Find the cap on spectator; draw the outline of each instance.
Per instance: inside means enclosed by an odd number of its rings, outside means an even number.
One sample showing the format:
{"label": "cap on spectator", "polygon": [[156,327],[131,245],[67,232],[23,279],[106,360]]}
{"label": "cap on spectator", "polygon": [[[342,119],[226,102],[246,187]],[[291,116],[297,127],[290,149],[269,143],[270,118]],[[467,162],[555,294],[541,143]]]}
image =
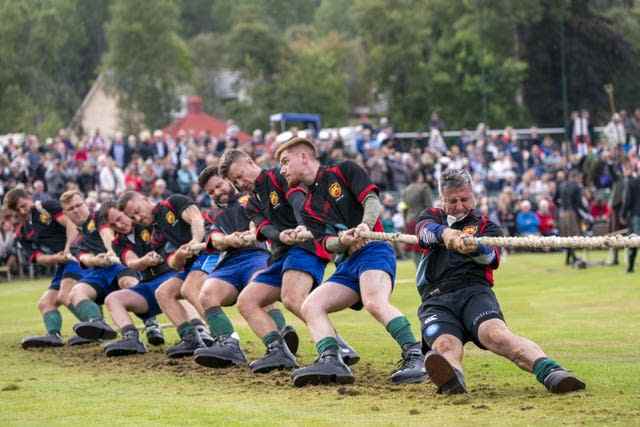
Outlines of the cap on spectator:
{"label": "cap on spectator", "polygon": [[294,137],[284,142],[279,144],[274,154],[275,159],[279,161],[280,156],[283,151],[287,149],[300,144],[304,144],[313,149],[315,155],[317,155],[317,151],[315,145],[308,139],[301,137]]}

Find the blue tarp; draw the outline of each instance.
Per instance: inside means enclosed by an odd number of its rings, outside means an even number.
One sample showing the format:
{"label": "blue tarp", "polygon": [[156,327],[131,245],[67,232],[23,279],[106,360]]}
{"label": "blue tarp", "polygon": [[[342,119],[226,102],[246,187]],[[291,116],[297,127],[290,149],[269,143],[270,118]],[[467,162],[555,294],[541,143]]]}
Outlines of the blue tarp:
{"label": "blue tarp", "polygon": [[315,114],[303,113],[279,113],[270,116],[270,122],[279,122],[281,126],[281,131],[286,130],[286,124],[290,122],[294,122],[303,123],[307,126],[312,126],[315,130],[316,135],[320,131],[321,127],[321,122],[320,115]]}

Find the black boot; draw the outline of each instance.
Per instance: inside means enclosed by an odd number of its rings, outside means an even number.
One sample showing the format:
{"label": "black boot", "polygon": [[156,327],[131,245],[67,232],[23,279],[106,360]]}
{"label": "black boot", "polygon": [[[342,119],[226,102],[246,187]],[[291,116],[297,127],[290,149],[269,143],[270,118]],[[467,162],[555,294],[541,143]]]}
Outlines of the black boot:
{"label": "black boot", "polygon": [[123,356],[146,353],[146,349],[144,345],[140,340],[137,330],[133,332],[126,333],[123,339],[118,341],[113,342],[105,346],[104,350],[107,357]]}
{"label": "black boot", "polygon": [[80,322],[73,326],[74,332],[79,336],[86,339],[102,339],[109,340],[117,338],[117,332],[113,329],[102,319],[93,319],[86,322]]}
{"label": "black boot", "polygon": [[336,339],[338,343],[340,350],[340,354],[344,363],[349,366],[352,366],[358,363],[360,359],[360,357],[358,353],[340,336],[336,334]]}
{"label": "black boot", "polygon": [[564,369],[560,368],[552,371],[548,374],[544,380],[544,385],[550,392],[559,394],[571,392],[585,389],[586,387],[585,383],[569,372]]}
{"label": "black boot", "polygon": [[165,342],[164,336],[162,330],[155,317],[144,320],[145,329],[145,333],[148,343],[155,346],[163,345]]}
{"label": "black boot", "polygon": [[315,361],[312,365],[297,369],[292,374],[293,383],[297,387],[301,387],[310,384],[314,385],[334,383],[343,384],[350,384],[354,383],[355,379],[351,370],[343,361],[337,349],[331,349],[322,353]]}
{"label": "black boot", "polygon": [[416,343],[405,347],[402,352],[402,359],[398,362],[399,367],[391,374],[390,379],[394,384],[416,383],[420,383],[424,381],[426,377],[426,371],[424,365],[424,357],[421,350],[421,343]]}
{"label": "black boot", "polygon": [[268,346],[265,356],[256,360],[249,365],[253,373],[267,373],[273,370],[280,369],[293,369],[298,367],[295,357],[290,350],[287,344],[282,340],[276,340]]}
{"label": "black boot", "polygon": [[185,357],[192,356],[197,349],[205,347],[205,346],[197,332],[194,330],[192,332],[185,334],[179,343],[167,349],[166,353],[169,358],[180,358]]}
{"label": "black boot", "polygon": [[438,388],[437,394],[459,394],[467,392],[464,379],[463,373],[454,367],[447,361],[445,357],[435,351],[431,351],[426,355],[425,362],[425,366],[426,372],[430,379]]}
{"label": "black boot", "polygon": [[99,343],[99,340],[83,338],[77,335],[74,335],[67,340],[67,345],[70,346],[79,346]]}
{"label": "black boot", "polygon": [[247,360],[241,348],[237,339],[230,336],[225,337],[223,336],[217,339],[212,346],[198,349],[194,352],[194,361],[200,365],[215,368],[222,368],[234,365],[239,366],[246,365]]}
{"label": "black boot", "polygon": [[22,340],[21,345],[23,349],[38,348],[56,347],[60,347],[64,345],[64,342],[60,334],[56,333],[57,334],[49,334],[42,336],[35,336],[27,337]]}

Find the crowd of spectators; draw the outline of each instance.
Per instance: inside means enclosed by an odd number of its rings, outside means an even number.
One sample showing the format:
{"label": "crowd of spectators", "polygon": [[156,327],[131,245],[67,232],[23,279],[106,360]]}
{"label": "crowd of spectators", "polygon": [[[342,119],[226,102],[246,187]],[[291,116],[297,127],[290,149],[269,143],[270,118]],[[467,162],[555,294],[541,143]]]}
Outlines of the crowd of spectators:
{"label": "crowd of spectators", "polygon": [[[321,161],[328,165],[350,158],[367,169],[373,181],[383,192],[384,215],[383,224],[387,231],[411,231],[415,217],[422,209],[438,204],[436,182],[441,173],[448,168],[467,168],[472,174],[478,209],[500,225],[507,235],[552,235],[557,233],[558,187],[573,172],[579,172],[586,209],[584,216],[585,230],[600,222],[609,222],[621,201],[624,178],[636,174],[640,141],[640,109],[631,117],[622,111],[613,115],[610,122],[597,135],[586,111],[573,113],[565,135],[543,135],[534,127],[524,134],[518,134],[510,127],[495,132],[482,123],[473,131],[464,129],[454,138],[444,138],[445,122],[434,112],[424,131],[414,138],[396,138],[390,121],[383,117],[375,125],[365,116],[348,139],[337,131],[322,131],[315,138]],[[280,137],[274,129],[265,133],[255,130],[250,141],[241,143],[236,137],[237,127],[231,123],[225,136],[180,131],[174,138],[160,130],[126,136],[120,133],[105,136],[97,129],[87,136],[76,138],[63,129],[54,137],[42,140],[34,135],[9,135],[0,139],[0,198],[11,188],[21,185],[31,191],[36,200],[56,199],[66,190],[79,188],[85,195],[92,208],[128,190],[138,190],[158,201],[174,192],[192,196],[204,208],[211,207],[211,199],[198,188],[197,176],[207,165],[215,165],[225,149],[235,147],[246,149],[262,167],[275,166],[272,154]],[[1,217],[0,242],[0,261],[11,262],[13,242],[14,220],[5,211]]]}

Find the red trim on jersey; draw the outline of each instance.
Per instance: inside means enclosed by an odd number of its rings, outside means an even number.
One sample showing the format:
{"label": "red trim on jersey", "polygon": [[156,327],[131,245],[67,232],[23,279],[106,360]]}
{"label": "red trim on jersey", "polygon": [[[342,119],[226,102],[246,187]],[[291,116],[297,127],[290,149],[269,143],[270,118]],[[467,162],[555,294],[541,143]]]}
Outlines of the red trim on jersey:
{"label": "red trim on jersey", "polygon": [[278,181],[276,176],[275,175],[275,170],[269,170],[268,172],[267,170],[267,175],[269,178],[272,184],[278,191],[283,192],[284,190]]}
{"label": "red trim on jersey", "polygon": [[342,182],[346,186],[348,181],[338,166],[333,166],[326,169],[327,171],[332,173],[336,175]]}
{"label": "red trim on jersey", "polygon": [[300,192],[304,195],[306,195],[306,191],[302,188],[298,186],[297,186],[288,190],[286,194],[286,199],[288,200],[291,196],[293,194],[296,192]]}
{"label": "red trim on jersey", "polygon": [[378,187],[374,184],[370,184],[361,191],[357,198],[359,203],[362,203],[368,194],[372,193],[370,192],[378,191]]}
{"label": "red trim on jersey", "polygon": [[317,240],[313,240],[314,248],[317,256],[322,259],[326,261],[330,261],[332,257],[332,254],[328,251],[327,250],[325,246],[326,239],[331,236],[326,236],[328,237],[324,237],[319,243]]}
{"label": "red trim on jersey", "polygon": [[324,221],[319,215],[319,214],[314,211],[311,205],[311,201],[312,197],[309,193],[305,200],[304,207],[304,211],[316,220],[324,223]]}
{"label": "red trim on jersey", "polygon": [[34,251],[31,255],[29,259],[29,261],[33,263],[36,262],[37,262],[37,257],[44,254],[40,251]]}
{"label": "red trim on jersey", "polygon": [[59,219],[64,216],[64,213],[61,211],[57,213],[54,217],[55,220],[57,221],[61,220]]}
{"label": "red trim on jersey", "polygon": [[[271,223],[268,219],[264,219],[256,228],[256,237],[259,241],[260,240],[261,234],[262,229],[268,225],[272,224]],[[263,240],[265,236],[262,236]]]}
{"label": "red trim on jersey", "polygon": [[167,199],[159,201],[159,204],[173,211],[174,211],[174,209],[172,205],[168,199]]}

